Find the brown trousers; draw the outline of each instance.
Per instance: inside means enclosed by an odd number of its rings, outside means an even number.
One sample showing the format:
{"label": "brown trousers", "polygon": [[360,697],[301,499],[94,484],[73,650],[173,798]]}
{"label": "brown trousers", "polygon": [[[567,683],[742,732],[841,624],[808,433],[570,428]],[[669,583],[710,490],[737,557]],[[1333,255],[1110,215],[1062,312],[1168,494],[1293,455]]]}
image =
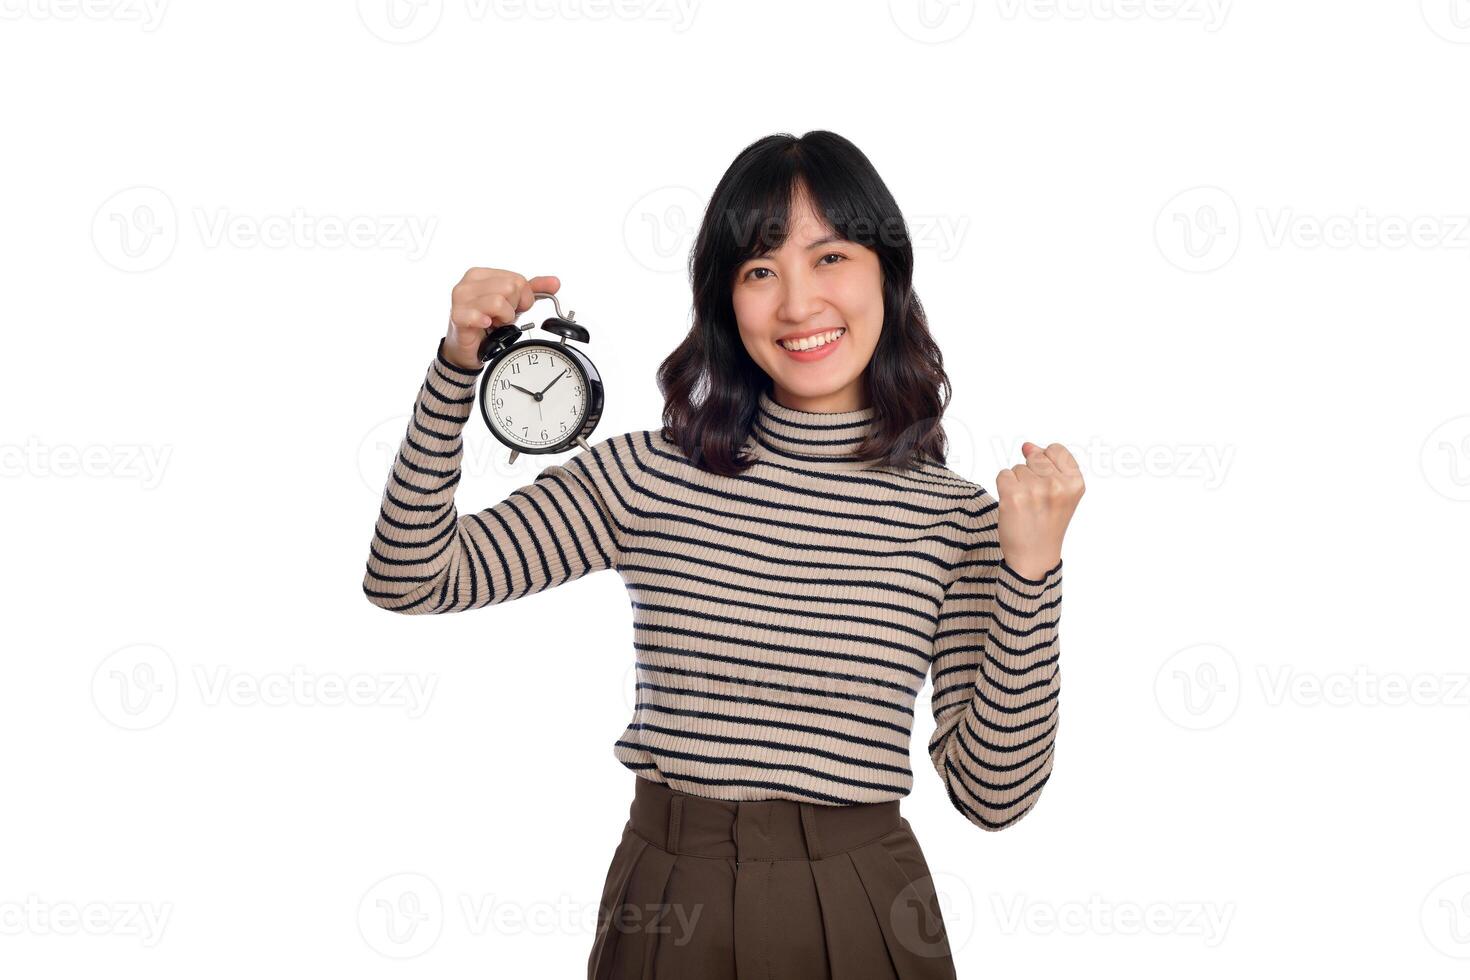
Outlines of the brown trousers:
{"label": "brown trousers", "polygon": [[635,791],[628,819],[608,870],[599,909],[597,934],[588,961],[588,980],[955,980],[956,974],[928,865],[897,801],[841,806],[775,800],[734,802],[690,795],[635,775]]}

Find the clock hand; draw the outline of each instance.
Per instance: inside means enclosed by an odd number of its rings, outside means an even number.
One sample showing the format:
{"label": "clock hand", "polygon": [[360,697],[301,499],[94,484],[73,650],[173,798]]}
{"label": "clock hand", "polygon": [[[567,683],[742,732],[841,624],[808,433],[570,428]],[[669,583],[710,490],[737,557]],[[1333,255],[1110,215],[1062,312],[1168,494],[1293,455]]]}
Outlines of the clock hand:
{"label": "clock hand", "polygon": [[510,386],[524,393],[529,394],[535,396],[537,393],[532,392],[525,388],[511,382]]}
{"label": "clock hand", "polygon": [[546,387],[542,389],[538,396],[543,394],[559,380],[563,376],[567,373],[564,368]]}

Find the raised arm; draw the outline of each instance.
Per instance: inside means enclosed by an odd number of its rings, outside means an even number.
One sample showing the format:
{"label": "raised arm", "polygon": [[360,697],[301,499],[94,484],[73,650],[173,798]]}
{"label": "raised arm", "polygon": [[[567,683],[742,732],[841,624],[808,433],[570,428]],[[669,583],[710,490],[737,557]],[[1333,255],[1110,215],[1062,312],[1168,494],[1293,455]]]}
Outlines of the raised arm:
{"label": "raised arm", "polygon": [[511,492],[504,500],[477,513],[459,515],[453,498],[461,476],[462,430],[473,409],[479,373],[447,361],[440,343],[418,394],[414,411],[385,487],[363,578],[363,591],[372,604],[404,615],[457,612],[523,597],[617,564],[624,527],[633,506],[631,460],[633,441],[626,434],[597,442],[564,462],[543,468],[533,482]]}
{"label": "raised arm", "polygon": [[987,831],[999,831],[1013,824],[1031,810],[1050,776],[1057,728],[1060,683],[1058,630],[1062,588],[1062,564],[1060,560],[1039,578],[1024,578],[1005,562],[999,544],[996,500],[982,488],[969,532],[970,542],[942,601],[931,661],[931,704],[937,727],[927,749],[955,808],[971,822]]}

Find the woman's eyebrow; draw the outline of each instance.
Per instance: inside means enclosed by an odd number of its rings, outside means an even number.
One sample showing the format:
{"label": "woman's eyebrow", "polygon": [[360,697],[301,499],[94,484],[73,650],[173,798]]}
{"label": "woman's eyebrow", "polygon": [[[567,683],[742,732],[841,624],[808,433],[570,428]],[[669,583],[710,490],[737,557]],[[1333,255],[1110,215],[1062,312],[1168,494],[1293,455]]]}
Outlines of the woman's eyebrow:
{"label": "woman's eyebrow", "polygon": [[[835,234],[830,234],[812,241],[805,246],[805,250],[811,250],[818,247],[831,244],[846,242],[847,240]],[[775,249],[767,249],[752,256],[745,261],[753,261],[767,257],[773,253]]]}
{"label": "woman's eyebrow", "polygon": [[808,250],[825,245],[846,241],[836,234],[830,234],[815,240],[807,244],[806,249]]}

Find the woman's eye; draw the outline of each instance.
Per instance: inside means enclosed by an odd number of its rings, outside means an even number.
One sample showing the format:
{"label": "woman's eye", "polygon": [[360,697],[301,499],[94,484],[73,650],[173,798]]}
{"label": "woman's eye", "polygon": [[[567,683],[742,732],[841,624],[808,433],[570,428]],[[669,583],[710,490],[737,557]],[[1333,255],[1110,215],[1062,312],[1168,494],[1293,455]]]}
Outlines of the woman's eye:
{"label": "woman's eye", "polygon": [[[754,278],[758,281],[768,277],[755,277],[755,273],[760,272],[769,272],[773,271],[766,267],[754,267],[745,274],[744,278],[748,280]],[[828,253],[822,257],[823,259],[834,258],[845,261],[847,257],[841,253]],[[828,263],[832,265],[838,263]]]}

